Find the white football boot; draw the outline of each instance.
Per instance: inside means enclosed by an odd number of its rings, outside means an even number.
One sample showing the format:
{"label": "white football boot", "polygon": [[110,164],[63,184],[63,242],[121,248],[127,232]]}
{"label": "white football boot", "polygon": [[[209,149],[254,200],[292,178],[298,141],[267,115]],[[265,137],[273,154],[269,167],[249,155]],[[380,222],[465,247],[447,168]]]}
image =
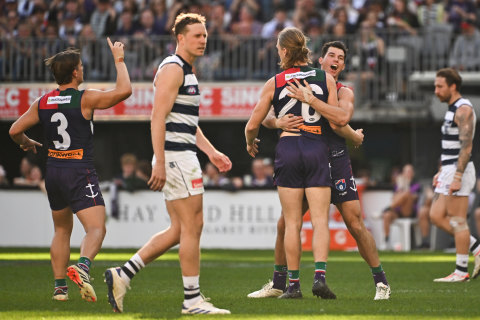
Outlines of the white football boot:
{"label": "white football boot", "polygon": [[440,278],[434,279],[434,282],[464,282],[469,281],[469,276],[468,272],[465,276],[458,275],[458,274],[454,272],[449,275],[443,278]]}
{"label": "white football boot", "polygon": [[385,284],[381,282],[378,282],[376,286],[376,294],[374,298],[374,300],[387,300],[390,298],[391,292],[390,286]]}
{"label": "white football boot", "polygon": [[252,298],[263,298],[278,297],[284,293],[283,291],[279,289],[273,288],[273,281],[269,281],[268,283],[264,285],[261,289],[253,292],[247,295],[247,297]]}
{"label": "white football boot", "polygon": [[181,313],[184,314],[232,314],[229,310],[217,308],[213,304],[209,302],[211,298],[206,298],[202,296],[202,299],[194,305],[188,308],[183,305],[182,304],[182,309]]}
{"label": "white football boot", "polygon": [[122,269],[118,267],[116,268],[110,268],[106,270],[104,274],[105,276],[105,281],[107,285],[108,289],[108,301],[113,308],[115,312],[119,312],[119,313],[123,312],[123,300],[128,287],[129,290],[130,288],[121,277],[118,272]]}

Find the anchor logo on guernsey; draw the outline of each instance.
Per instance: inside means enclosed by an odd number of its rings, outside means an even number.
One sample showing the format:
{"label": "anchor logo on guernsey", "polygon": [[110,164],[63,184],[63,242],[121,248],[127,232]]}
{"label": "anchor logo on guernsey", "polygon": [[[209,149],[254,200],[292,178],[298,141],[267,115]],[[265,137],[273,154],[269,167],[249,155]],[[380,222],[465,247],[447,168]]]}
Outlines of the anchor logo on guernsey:
{"label": "anchor logo on guernsey", "polygon": [[92,184],[89,183],[86,187],[87,188],[89,188],[91,193],[91,195],[86,194],[87,197],[91,198],[95,198],[98,194],[98,192],[96,193],[95,194],[93,190],[93,186],[94,186],[96,185]]}

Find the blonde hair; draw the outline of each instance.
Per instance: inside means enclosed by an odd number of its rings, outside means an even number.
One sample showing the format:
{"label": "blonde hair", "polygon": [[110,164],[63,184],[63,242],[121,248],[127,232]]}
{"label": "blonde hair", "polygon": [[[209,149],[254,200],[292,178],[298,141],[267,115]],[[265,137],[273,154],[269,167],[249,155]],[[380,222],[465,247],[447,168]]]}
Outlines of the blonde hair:
{"label": "blonde hair", "polygon": [[179,34],[184,34],[187,30],[188,25],[200,23],[205,26],[206,21],[205,17],[199,14],[193,13],[181,13],[176,17],[174,25],[172,29],[172,30],[175,37],[176,39]]}
{"label": "blonde hair", "polygon": [[310,54],[311,52],[306,45],[309,39],[304,35],[302,31],[297,28],[293,27],[283,29],[278,36],[278,43],[281,48],[286,48],[286,54],[284,58],[279,63],[280,67],[285,70],[294,66],[296,62],[305,63],[311,63]]}

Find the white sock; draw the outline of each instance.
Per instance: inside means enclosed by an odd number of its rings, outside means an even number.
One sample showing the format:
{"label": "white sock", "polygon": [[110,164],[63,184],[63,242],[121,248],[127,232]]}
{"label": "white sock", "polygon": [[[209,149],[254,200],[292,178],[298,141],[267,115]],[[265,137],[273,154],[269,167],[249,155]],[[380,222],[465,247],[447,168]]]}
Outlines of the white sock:
{"label": "white sock", "polygon": [[468,263],[469,255],[467,254],[456,254],[456,266],[455,273],[456,273],[461,276],[466,276],[468,273]]}
{"label": "white sock", "polygon": [[203,299],[201,295],[200,294],[199,281],[199,277],[198,275],[196,276],[182,276],[184,288],[184,301],[183,303],[186,308],[189,308],[194,305],[199,301]]}
{"label": "white sock", "polygon": [[124,280],[127,285],[129,285],[131,280],[135,274],[143,268],[145,267],[145,264],[137,252],[134,256],[121,267],[120,277]]}
{"label": "white sock", "polygon": [[469,248],[473,255],[476,256],[480,253],[480,243],[477,244],[477,239],[471,235],[470,236],[470,243]]}

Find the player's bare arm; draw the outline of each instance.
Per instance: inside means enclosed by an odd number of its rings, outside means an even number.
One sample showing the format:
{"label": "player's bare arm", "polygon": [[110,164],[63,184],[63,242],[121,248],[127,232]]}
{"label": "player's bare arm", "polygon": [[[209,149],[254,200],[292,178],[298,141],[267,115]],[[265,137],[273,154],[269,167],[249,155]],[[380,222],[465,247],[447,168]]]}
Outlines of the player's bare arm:
{"label": "player's bare arm", "polygon": [[338,92],[338,104],[341,109],[347,114],[347,122],[348,124],[353,116],[354,110],[354,95],[353,91],[349,88],[345,87],[342,87]]}
{"label": "player's bare arm", "polygon": [[117,73],[116,84],[114,89],[106,90],[90,89],[86,90],[82,98],[82,112],[86,119],[91,119],[92,114],[94,109],[104,109],[109,108],[128,98],[132,94],[132,89],[130,79],[126,65],[124,61],[124,43],[116,41],[113,45],[109,37],[107,41],[113,56]]}
{"label": "player's bare arm", "polygon": [[152,174],[148,184],[153,191],[162,191],[166,179],[164,150],[165,144],[166,123],[166,118],[172,109],[180,87],[183,82],[183,70],[178,64],[168,64],[161,68],[156,77],[154,83],[156,89],[153,104],[151,119],[151,126],[152,144],[156,162],[152,169]]}
{"label": "player's bare arm", "polygon": [[268,114],[273,98],[275,87],[275,80],[273,77],[267,81],[262,90],[260,98],[255,107],[245,128],[246,146],[248,152],[253,158],[258,152],[258,145],[259,139],[257,139],[259,129],[262,122]]}
{"label": "player's bare arm", "polygon": [[274,110],[272,105],[265,119],[263,120],[262,125],[269,129],[281,129],[284,131],[294,132],[298,132],[301,130],[297,128],[305,122],[302,116],[296,116],[292,114],[287,114],[280,118],[276,118]]}
{"label": "player's bare arm", "polygon": [[450,186],[450,193],[460,190],[462,177],[466,167],[471,157],[472,147],[473,141],[474,121],[474,117],[472,108],[468,106],[461,106],[457,109],[454,120],[457,125],[459,130],[459,134],[460,148],[458,159],[456,172],[454,176],[453,180]]}
{"label": "player's bare arm", "polygon": [[[289,96],[303,102],[308,104],[323,116],[329,120],[329,122],[333,123],[339,126],[345,126],[349,121],[352,115],[342,108],[338,108],[339,104],[336,86],[334,78],[329,74],[327,72],[326,76],[329,93],[329,99],[326,103],[315,97],[311,88],[307,81],[303,80],[303,85],[296,79],[294,79],[295,84],[289,81],[287,88],[290,92]],[[335,95],[335,97],[331,96]]]}
{"label": "player's bare arm", "polygon": [[232,164],[229,157],[217,150],[205,136],[200,128],[201,127],[197,127],[196,138],[196,143],[199,149],[205,153],[209,158],[210,162],[218,168],[220,172],[227,172],[232,168]]}
{"label": "player's bare arm", "polygon": [[32,127],[39,122],[38,109],[38,103],[41,98],[37,98],[31,105],[29,109],[18,119],[13,123],[9,131],[9,133],[13,141],[19,145],[22,150],[26,151],[31,150],[35,153],[37,152],[36,147],[42,147],[42,144],[34,140],[29,138],[24,132],[28,129]]}

